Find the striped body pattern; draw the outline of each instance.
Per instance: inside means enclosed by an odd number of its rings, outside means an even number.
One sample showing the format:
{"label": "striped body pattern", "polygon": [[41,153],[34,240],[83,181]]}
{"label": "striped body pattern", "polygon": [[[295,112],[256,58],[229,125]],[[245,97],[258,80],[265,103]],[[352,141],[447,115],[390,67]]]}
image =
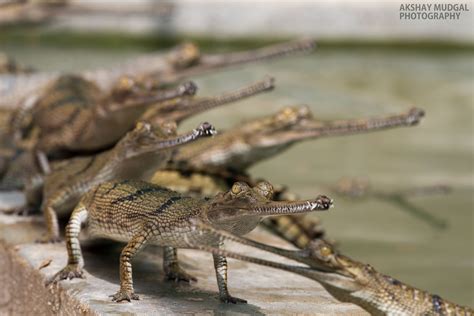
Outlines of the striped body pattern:
{"label": "striped body pattern", "polygon": [[[176,248],[187,248],[190,240],[198,244],[221,247],[222,243],[218,237],[195,229],[194,221],[210,223],[238,235],[246,234],[255,228],[263,217],[268,216],[308,212],[316,210],[328,210],[332,205],[332,200],[325,196],[319,196],[315,199],[289,202],[276,202],[269,200],[273,195],[273,186],[265,181],[259,182],[252,188],[244,183],[236,182],[228,192],[218,194],[212,198],[195,198],[182,195],[177,192],[143,181],[123,180],[116,180],[99,184],[83,196],[73,212],[66,229],[66,237],[68,253],[68,265],[55,276],[53,280],[82,276],[82,257],[78,237],[82,224],[86,225],[92,235],[128,242],[121,254],[120,265],[121,288],[112,298],[116,301],[138,299],[133,288],[131,259],[147,244],[154,244],[164,246],[164,270],[168,279],[189,281],[194,279],[179,267]],[[225,256],[213,255],[220,300],[235,303],[245,301],[231,296],[227,288],[227,262]]]}
{"label": "striped body pattern", "polygon": [[176,192],[162,187],[139,181],[125,181],[118,182],[108,182],[101,184],[84,196],[83,201],[89,213],[88,226],[91,234],[127,242],[134,236],[143,231],[149,231],[149,243],[177,247],[184,247],[184,235],[193,233],[189,219],[199,215],[205,203],[203,200],[183,196]]}

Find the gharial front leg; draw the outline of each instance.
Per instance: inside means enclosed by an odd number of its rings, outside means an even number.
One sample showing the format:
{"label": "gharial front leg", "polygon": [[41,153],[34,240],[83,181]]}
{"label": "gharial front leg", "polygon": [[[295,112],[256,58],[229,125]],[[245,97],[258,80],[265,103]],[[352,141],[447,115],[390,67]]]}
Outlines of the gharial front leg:
{"label": "gharial front leg", "polygon": [[165,273],[167,280],[172,280],[176,282],[182,281],[187,282],[193,281],[197,281],[197,279],[190,275],[179,266],[177,254],[177,248],[167,246],[163,248],[163,269]]}
{"label": "gharial front leg", "polygon": [[37,241],[41,243],[51,243],[60,242],[61,238],[59,232],[59,224],[56,212],[54,208],[54,204],[50,201],[46,201],[43,207],[42,207],[46,225],[47,227],[47,231],[46,235]]}
{"label": "gharial front leg", "polygon": [[132,273],[132,268],[131,261],[136,254],[141,250],[146,243],[148,238],[148,232],[149,231],[145,230],[134,236],[133,236],[121,253],[120,260],[120,289],[115,295],[110,295],[113,301],[118,302],[126,300],[130,302],[132,300],[139,300],[139,296],[134,293]]}
{"label": "gharial front leg", "polygon": [[[227,271],[228,269],[226,257],[219,255],[213,254],[214,264],[219,292],[219,297],[222,302],[235,304],[238,303],[247,303],[247,301],[243,299],[237,298],[230,295],[228,290],[227,283]],[[221,242],[219,246],[220,249],[223,245]]]}
{"label": "gharial front leg", "polygon": [[81,229],[81,225],[87,221],[88,216],[88,212],[84,205],[80,203],[73,212],[66,228],[66,243],[68,255],[68,262],[66,267],[52,277],[48,283],[56,282],[64,279],[83,278],[83,258],[78,237]]}

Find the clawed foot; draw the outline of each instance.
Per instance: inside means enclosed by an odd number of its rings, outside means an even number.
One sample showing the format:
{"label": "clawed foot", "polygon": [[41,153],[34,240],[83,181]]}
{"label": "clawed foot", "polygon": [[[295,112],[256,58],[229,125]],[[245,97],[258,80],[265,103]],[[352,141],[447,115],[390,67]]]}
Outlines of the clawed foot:
{"label": "clawed foot", "polygon": [[182,281],[188,283],[192,281],[197,283],[197,279],[189,274],[179,267],[178,267],[166,272],[166,280],[168,280],[178,282]]}
{"label": "clawed foot", "polygon": [[131,300],[139,300],[139,296],[131,291],[123,290],[119,290],[116,294],[108,296],[111,297],[112,297],[112,301],[116,302],[120,302],[125,300],[129,302],[131,302]]}
{"label": "clawed foot", "polygon": [[57,273],[49,280],[46,283],[47,286],[52,283],[55,283],[61,280],[68,279],[81,278],[85,278],[83,270],[78,265],[74,265],[70,264]]}
{"label": "clawed foot", "polygon": [[221,301],[225,303],[240,304],[238,303],[245,304],[248,302],[246,300],[238,298],[228,295],[229,296],[221,297],[220,296],[220,301]]}

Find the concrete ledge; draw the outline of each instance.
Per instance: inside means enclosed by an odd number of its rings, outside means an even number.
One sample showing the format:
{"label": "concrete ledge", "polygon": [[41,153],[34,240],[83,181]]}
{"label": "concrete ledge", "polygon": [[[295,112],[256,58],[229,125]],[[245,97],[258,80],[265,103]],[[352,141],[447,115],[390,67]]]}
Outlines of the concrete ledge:
{"label": "concrete ledge", "polygon": [[[211,254],[193,250],[179,250],[179,256],[182,267],[198,278],[198,282],[189,285],[164,282],[162,278],[161,258],[161,249],[151,246],[144,250],[134,261],[134,272],[135,290],[142,300],[129,303],[113,303],[108,296],[116,292],[119,286],[118,259],[123,245],[107,241],[86,244],[84,248],[86,279],[63,281],[47,288],[43,285],[45,280],[65,265],[67,257],[64,243],[52,245],[35,244],[31,242],[44,232],[41,217],[24,217],[0,215],[0,285],[0,315],[11,315],[26,314],[43,315],[58,314],[65,315],[128,314],[133,315],[156,314],[164,315],[183,314],[205,314],[228,313],[260,315],[264,314],[367,315],[367,313],[355,305],[339,302],[333,298],[317,283],[289,273],[233,260],[229,260],[229,282],[231,293],[235,296],[249,300],[249,305],[228,305],[219,302]],[[282,246],[282,242],[263,230],[258,230],[251,234],[253,238]],[[274,258],[266,253],[261,257]]]}

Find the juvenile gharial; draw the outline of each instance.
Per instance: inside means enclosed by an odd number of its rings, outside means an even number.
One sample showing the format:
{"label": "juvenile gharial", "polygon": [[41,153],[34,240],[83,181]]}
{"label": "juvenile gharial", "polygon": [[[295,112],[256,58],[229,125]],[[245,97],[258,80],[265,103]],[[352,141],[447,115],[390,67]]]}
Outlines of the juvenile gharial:
{"label": "juvenile gharial", "polygon": [[196,170],[208,172],[226,170],[238,173],[242,173],[250,166],[261,160],[266,159],[281,152],[297,142],[322,137],[348,135],[369,132],[398,127],[416,125],[424,115],[423,111],[414,107],[407,112],[397,115],[334,121],[322,121],[313,118],[308,106],[300,106],[298,107],[287,107],[273,115],[250,121],[239,125],[238,129],[232,129],[221,133],[210,142],[204,141],[182,148],[173,158],[172,168],[184,170]]}
{"label": "juvenile gharial", "polygon": [[290,265],[249,256],[196,242],[194,238],[188,238],[187,243],[189,247],[196,248],[210,252],[214,255],[219,255],[292,272],[316,281],[322,285],[330,294],[340,301],[354,303],[365,309],[372,315],[411,316],[411,315],[468,316],[474,315],[474,310],[469,307],[461,306],[443,299],[438,296],[410,286],[377,271],[372,266],[354,260],[335,251],[330,245],[319,239],[309,242],[305,248],[300,250],[288,250],[271,246],[250,240],[222,230],[218,230],[203,221],[193,220],[197,232],[212,235],[222,242],[231,241],[282,256],[306,265],[302,266]]}
{"label": "juvenile gharial", "polygon": [[[273,193],[272,185],[264,181],[251,188],[244,183],[236,182],[230,191],[219,194],[210,199],[195,198],[184,196],[174,191],[142,181],[126,181],[105,182],[86,193],[74,211],[66,228],[66,235],[68,255],[68,265],[53,277],[52,281],[83,276],[83,260],[78,239],[82,223],[86,225],[92,235],[128,242],[120,257],[120,289],[113,297],[114,301],[138,299],[138,295],[134,292],[131,262],[136,253],[149,243],[164,246],[164,271],[169,279],[189,281],[194,279],[181,269],[178,264],[176,248],[188,247],[190,239],[199,245],[207,245],[220,248],[219,239],[193,228],[192,221],[198,219],[216,227],[241,235],[252,231],[264,216],[302,213],[317,210],[327,210],[332,204],[332,200],[324,196],[318,196],[316,199],[290,202],[274,202],[270,200]],[[246,301],[231,296],[227,288],[227,262],[224,256],[216,255],[214,261],[220,299],[225,302],[234,303]]]}
{"label": "juvenile gharial", "polygon": [[302,39],[293,41],[271,45],[264,47],[252,50],[219,54],[208,54],[200,55],[198,46],[188,43],[183,44],[168,57],[168,60],[173,67],[172,69],[164,70],[158,73],[163,82],[175,82],[180,79],[187,78],[209,72],[227,68],[233,66],[255,62],[263,61],[291,55],[311,52],[315,50],[316,46],[315,40],[311,39]]}
{"label": "juvenile gharial", "polygon": [[222,93],[222,94],[211,97],[192,97],[178,98],[163,102],[159,105],[153,107],[148,110],[141,116],[140,120],[146,121],[155,124],[160,124],[167,121],[173,121],[179,123],[191,116],[210,110],[219,106],[234,102],[265,92],[273,90],[275,78],[267,76],[265,78],[235,90]]}
{"label": "juvenile gharial", "polygon": [[[262,80],[247,85],[233,91],[229,91],[212,97],[187,97],[177,98],[155,105],[148,111],[140,117],[140,120],[149,122],[153,125],[160,124],[167,121],[174,121],[178,123],[191,116],[196,115],[205,111],[261,93],[272,90],[274,86],[274,81],[272,77],[267,77]],[[0,189],[21,189],[25,181],[34,171],[39,172],[35,157],[26,150],[12,148],[12,151],[19,152],[13,156],[6,155],[5,160],[4,175],[0,181]],[[97,132],[96,138],[101,138],[103,134],[101,129],[108,129],[107,125],[103,125],[94,130]],[[132,115],[129,119],[135,119]]]}
{"label": "juvenile gharial", "polygon": [[22,138],[22,128],[25,116],[29,116],[36,150],[43,152],[47,156],[53,156],[65,152],[92,152],[112,146],[128,131],[132,129],[135,123],[148,107],[159,102],[186,95],[194,95],[197,89],[194,83],[188,82],[168,90],[149,89],[146,85],[127,77],[122,77],[110,91],[102,91],[94,83],[76,75],[63,75],[53,82],[26,109],[20,108],[17,113],[12,119],[11,132],[17,138]]}
{"label": "juvenile gharial", "polygon": [[[296,142],[321,137],[361,133],[417,124],[423,115],[423,111],[416,109],[412,109],[406,113],[398,115],[337,121],[321,121],[314,119],[307,106],[287,107],[273,115],[254,120],[243,124],[237,128],[222,133],[209,142],[205,140],[182,148],[173,156],[173,160],[167,169],[157,171],[150,182],[188,194],[198,194],[210,197],[220,191],[228,190],[234,181],[244,181],[250,183],[256,183],[251,177],[245,174],[246,169],[254,163],[283,151]],[[290,238],[296,246],[314,238],[324,238],[324,231],[320,228],[318,220],[292,216],[284,216],[277,218],[267,218],[262,223],[274,233],[285,238]],[[277,191],[277,200],[292,200],[298,197],[284,189]]]}
{"label": "juvenile gharial", "polygon": [[[205,197],[211,197],[221,192],[229,190],[233,184],[237,181],[245,182],[251,185],[256,185],[261,179],[256,180],[250,176],[241,174],[227,173],[214,174],[202,172],[181,172],[178,170],[159,170],[154,175],[150,182],[158,185],[163,186],[187,195]],[[327,240],[325,231],[321,225],[320,220],[314,216],[310,216],[300,215],[284,215],[276,217],[269,217],[262,220],[261,224],[272,233],[290,242],[296,246],[304,245],[310,240],[321,238]],[[291,192],[285,186],[274,186],[274,195],[273,199],[276,201],[294,201],[299,199],[298,195]]]}
{"label": "juvenile gharial", "polygon": [[[150,78],[159,83],[164,84],[174,83],[184,79],[204,73],[228,68],[232,66],[261,61],[313,51],[316,46],[314,40],[303,39],[246,51],[218,54],[200,54],[198,49],[189,49],[189,45],[182,46],[168,55],[156,54],[145,56],[111,69],[99,69],[80,72],[79,75],[91,80],[104,90],[110,89],[121,76],[130,75],[142,79]],[[44,89],[50,82],[58,77],[59,73],[39,73],[26,76],[12,75],[0,75],[0,105],[5,105],[10,107],[21,104],[24,100]],[[189,64],[188,68],[179,66]]]}
{"label": "juvenile gharial", "polygon": [[126,134],[112,149],[93,156],[78,157],[56,162],[52,166],[52,172],[44,177],[34,177],[26,190],[26,195],[30,209],[41,204],[48,230],[48,234],[45,241],[59,241],[59,232],[57,216],[68,217],[83,194],[96,185],[105,181],[116,179],[146,179],[158,168],[166,164],[174,148],[202,137],[214,135],[215,131],[213,126],[207,123],[201,124],[198,128],[180,136],[176,136],[176,127],[174,123],[152,129],[150,125],[139,122],[133,131]]}

